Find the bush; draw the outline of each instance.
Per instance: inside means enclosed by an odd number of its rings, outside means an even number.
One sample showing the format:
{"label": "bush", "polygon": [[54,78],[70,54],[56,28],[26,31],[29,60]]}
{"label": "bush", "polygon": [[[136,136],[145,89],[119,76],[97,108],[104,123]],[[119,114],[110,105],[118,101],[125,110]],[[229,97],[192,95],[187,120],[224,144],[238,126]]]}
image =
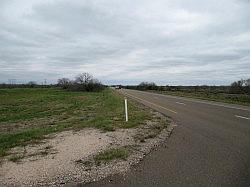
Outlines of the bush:
{"label": "bush", "polygon": [[67,78],[61,78],[63,79],[58,79],[58,86],[64,88],[62,89],[67,89],[71,83],[71,81]]}
{"label": "bush", "polygon": [[141,83],[137,86],[139,90],[156,90],[157,89],[157,85],[153,82],[143,82]]}
{"label": "bush", "polygon": [[30,81],[30,83],[29,81],[27,85],[31,88],[32,88],[36,87],[37,83],[33,81]]}
{"label": "bush", "polygon": [[241,79],[241,80],[233,82],[230,87],[230,93],[239,94],[250,94],[250,79],[246,79],[246,80]]}
{"label": "bush", "polygon": [[106,87],[103,86],[99,80],[93,78],[93,76],[87,73],[83,73],[77,76],[76,76],[74,81],[70,81],[69,79],[65,78],[59,79],[58,82],[58,86],[64,89],[66,89],[70,91],[80,91],[93,92],[97,92],[102,90]]}

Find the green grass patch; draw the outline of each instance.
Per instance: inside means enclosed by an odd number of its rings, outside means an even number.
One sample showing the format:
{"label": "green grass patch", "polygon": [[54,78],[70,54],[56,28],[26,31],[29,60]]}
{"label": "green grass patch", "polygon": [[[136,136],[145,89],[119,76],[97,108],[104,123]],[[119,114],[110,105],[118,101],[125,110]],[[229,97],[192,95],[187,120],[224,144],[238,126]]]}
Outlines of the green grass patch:
{"label": "green grass patch", "polygon": [[112,149],[107,150],[103,152],[102,152],[94,157],[95,162],[99,164],[99,163],[104,162],[109,162],[115,159],[121,159],[125,160],[128,156],[129,153],[127,149],[123,148],[114,148]]}
{"label": "green grass patch", "polygon": [[25,157],[22,155],[13,155],[11,156],[10,156],[8,160],[14,162],[18,162]]}
{"label": "green grass patch", "polygon": [[104,131],[113,131],[118,128],[131,128],[139,125],[152,117],[148,110],[139,107],[129,100],[128,104],[129,110],[129,121],[125,123],[124,108],[124,102],[123,98],[111,89],[107,89],[101,92],[72,92],[51,88],[46,88],[42,89],[38,88],[26,88],[18,89],[0,89],[0,157],[6,156],[11,148],[18,146],[24,146],[30,143],[36,143],[43,139],[49,134],[67,130],[79,130],[86,127],[92,127],[100,129]]}

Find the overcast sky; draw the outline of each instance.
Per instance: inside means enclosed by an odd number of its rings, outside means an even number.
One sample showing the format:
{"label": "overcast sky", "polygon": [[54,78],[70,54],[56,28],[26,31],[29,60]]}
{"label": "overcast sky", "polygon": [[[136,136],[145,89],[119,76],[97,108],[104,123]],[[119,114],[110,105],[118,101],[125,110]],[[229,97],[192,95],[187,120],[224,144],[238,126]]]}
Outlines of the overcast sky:
{"label": "overcast sky", "polygon": [[204,84],[217,85],[228,84],[235,80],[242,78],[250,78],[250,0],[135,0],[0,0],[0,82],[8,82],[8,79],[17,79],[17,83],[33,80],[39,83],[46,78],[49,83],[54,82],[61,77],[75,78],[73,77],[82,72],[89,72],[106,84],[120,83],[125,84],[136,84],[142,81],[153,81],[158,84],[183,85],[191,85]]}

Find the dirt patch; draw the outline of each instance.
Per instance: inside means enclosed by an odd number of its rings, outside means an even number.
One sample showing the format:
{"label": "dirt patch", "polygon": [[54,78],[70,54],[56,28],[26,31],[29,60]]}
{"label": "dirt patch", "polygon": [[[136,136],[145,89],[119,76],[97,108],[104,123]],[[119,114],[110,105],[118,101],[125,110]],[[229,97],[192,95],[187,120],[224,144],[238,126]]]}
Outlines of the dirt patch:
{"label": "dirt patch", "polygon": [[[163,121],[168,119],[155,111],[156,118],[162,120],[148,121],[146,125],[131,129],[119,129],[113,132],[105,132],[105,133],[95,129],[85,129],[77,132],[71,131],[63,132],[53,135],[53,138],[47,139],[42,144],[31,145],[24,147],[18,147],[11,150],[12,154],[5,159],[0,167],[0,184],[6,186],[59,186],[68,184],[82,183],[99,180],[113,174],[122,173],[128,171],[131,166],[137,163],[147,154],[169,136],[172,130],[172,125],[160,124]],[[94,159],[95,156],[107,150],[117,148],[127,149],[128,153],[128,157],[125,159],[117,159],[107,162],[101,162],[97,164]]]}
{"label": "dirt patch", "polygon": [[50,118],[46,117],[48,118],[39,118],[31,120],[24,121],[20,122],[16,122],[8,123],[10,122],[1,123],[0,128],[0,132],[4,133],[9,132],[15,132],[27,129],[29,128],[44,127],[51,125],[54,125],[57,121],[58,123],[58,119],[54,118]]}

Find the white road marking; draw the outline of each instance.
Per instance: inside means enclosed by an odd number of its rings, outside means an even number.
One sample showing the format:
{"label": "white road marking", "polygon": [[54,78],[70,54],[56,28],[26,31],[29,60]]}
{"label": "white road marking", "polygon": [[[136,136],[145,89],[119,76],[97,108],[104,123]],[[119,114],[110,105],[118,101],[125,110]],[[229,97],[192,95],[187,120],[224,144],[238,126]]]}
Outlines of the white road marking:
{"label": "white road marking", "polygon": [[178,104],[183,105],[187,105],[185,103],[179,102],[175,102]]}
{"label": "white road marking", "polygon": [[235,117],[244,119],[249,120],[250,120],[250,118],[242,116],[236,115],[235,116]]}
{"label": "white road marking", "polygon": [[131,95],[127,93],[122,92],[125,94],[125,95],[136,98],[136,99],[146,102],[150,104],[158,107],[171,112],[177,114],[177,112],[168,108],[158,105],[154,103],[148,101],[140,98],[133,95]]}

